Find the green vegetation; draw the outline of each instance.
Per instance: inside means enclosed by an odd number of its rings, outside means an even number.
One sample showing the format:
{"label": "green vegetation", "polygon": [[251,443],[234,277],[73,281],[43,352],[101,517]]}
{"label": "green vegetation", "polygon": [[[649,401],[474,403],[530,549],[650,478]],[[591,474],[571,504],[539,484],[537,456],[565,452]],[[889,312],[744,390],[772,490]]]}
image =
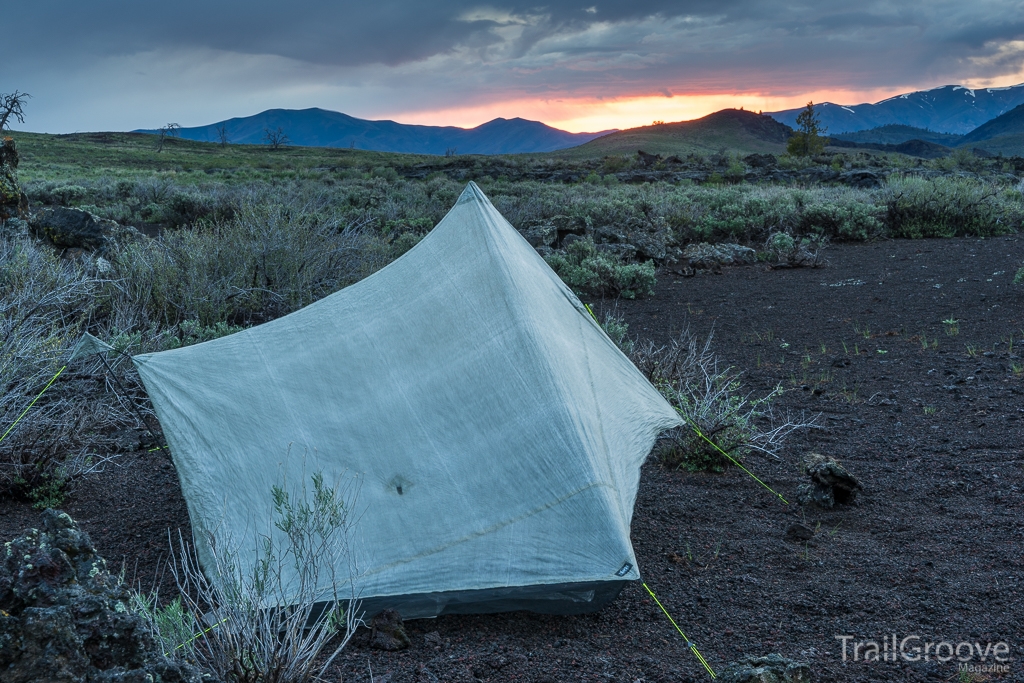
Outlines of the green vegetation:
{"label": "green vegetation", "polygon": [[796,118],[798,129],[787,142],[787,152],[793,156],[804,157],[818,155],[824,152],[825,142],[823,136],[826,132],[825,128],[820,125],[819,119],[812,102],[808,102],[807,106]]}
{"label": "green vegetation", "polygon": [[908,176],[897,176],[890,179],[883,196],[886,208],[886,224],[892,237],[912,238],[999,234],[1019,230],[1022,214],[1022,204],[1010,197],[997,186],[967,178],[942,177],[931,179]]}
{"label": "green vegetation", "polygon": [[614,155],[634,155],[639,148],[651,154],[678,155],[721,153],[723,149],[744,155],[755,153],[782,154],[785,150],[790,128],[769,117],[741,110],[725,109],[696,120],[672,123],[662,123],[616,132],[596,139],[577,147],[550,153],[551,157],[577,160]]}
{"label": "green vegetation", "polygon": [[627,299],[632,299],[638,296],[653,296],[656,280],[654,262],[649,260],[643,263],[621,264],[614,259],[598,252],[592,240],[588,238],[574,241],[563,252],[557,252],[547,257],[546,261],[562,280],[579,294],[586,292],[599,295],[620,296]]}
{"label": "green vegetation", "polygon": [[[272,521],[276,532],[258,533],[255,544],[242,546],[234,539],[197,538],[196,542],[207,544],[208,563],[200,569],[195,549],[180,538],[172,569],[179,593],[162,607],[157,593],[133,593],[132,608],[143,617],[167,657],[194,663],[225,681],[276,681],[282,683],[303,683],[320,680],[338,654],[343,650],[362,621],[351,575],[339,575],[337,568],[348,564],[350,530],[353,524],[348,505],[352,492],[346,481],[326,484],[320,472],[311,477],[312,488],[289,493],[283,486],[274,487]],[[210,615],[216,615],[216,624],[208,621]]]}
{"label": "green vegetation", "polygon": [[658,347],[649,342],[638,346],[632,355],[633,361],[676,410],[686,424],[664,433],[655,446],[655,455],[667,467],[698,471],[720,472],[732,464],[722,451],[738,462],[751,451],[774,457],[787,436],[796,429],[817,428],[817,418],[796,422],[789,419],[777,420],[772,409],[773,400],[784,391],[780,385],[761,398],[743,392],[740,373],[732,367],[722,368],[711,347],[712,335],[701,344],[686,329],[668,347]]}

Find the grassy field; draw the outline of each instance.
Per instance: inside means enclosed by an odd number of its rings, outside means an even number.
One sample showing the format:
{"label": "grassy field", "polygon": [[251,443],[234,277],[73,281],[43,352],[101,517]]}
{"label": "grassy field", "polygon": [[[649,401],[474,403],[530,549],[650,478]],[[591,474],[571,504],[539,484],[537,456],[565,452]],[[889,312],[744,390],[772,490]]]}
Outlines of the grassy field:
{"label": "grassy field", "polygon": [[436,157],[384,153],[344,149],[301,147],[282,147],[276,150],[256,145],[221,145],[174,138],[167,138],[161,151],[157,150],[157,136],[135,133],[83,133],[60,135],[14,132],[22,160],[20,175],[23,182],[60,177],[75,181],[139,176],[146,173],[195,174],[214,175],[228,173],[238,174],[243,179],[274,177],[314,169],[372,168],[378,166],[401,167],[437,161]]}

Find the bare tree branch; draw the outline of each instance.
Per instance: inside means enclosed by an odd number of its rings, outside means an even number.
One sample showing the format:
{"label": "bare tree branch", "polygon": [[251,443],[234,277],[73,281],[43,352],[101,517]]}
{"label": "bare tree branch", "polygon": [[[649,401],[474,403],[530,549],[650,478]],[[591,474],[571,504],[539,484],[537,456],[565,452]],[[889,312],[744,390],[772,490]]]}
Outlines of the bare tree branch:
{"label": "bare tree branch", "polygon": [[12,116],[20,123],[24,123],[23,107],[27,99],[31,98],[31,95],[16,90],[12,93],[0,93],[0,130],[9,129],[9,121]]}

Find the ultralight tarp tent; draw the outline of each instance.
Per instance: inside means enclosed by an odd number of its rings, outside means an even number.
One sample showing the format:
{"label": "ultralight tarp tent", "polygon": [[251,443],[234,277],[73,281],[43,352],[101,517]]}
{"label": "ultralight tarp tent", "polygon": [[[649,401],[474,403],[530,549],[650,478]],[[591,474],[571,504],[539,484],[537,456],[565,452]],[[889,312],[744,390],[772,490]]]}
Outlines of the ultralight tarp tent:
{"label": "ultralight tarp tent", "polygon": [[[396,607],[406,618],[451,613],[527,609],[555,614],[595,610],[615,597],[625,581],[640,578],[629,535],[641,465],[659,433],[682,422],[674,410],[608,338],[583,305],[472,182],[449,213],[417,246],[376,274],[283,318],[202,344],[134,357],[171,449],[193,526],[200,532],[237,540],[269,526],[272,486],[322,470],[327,481],[347,473],[361,478],[353,554],[359,573],[357,588],[369,612]],[[210,567],[209,552],[199,545],[200,562]]]}

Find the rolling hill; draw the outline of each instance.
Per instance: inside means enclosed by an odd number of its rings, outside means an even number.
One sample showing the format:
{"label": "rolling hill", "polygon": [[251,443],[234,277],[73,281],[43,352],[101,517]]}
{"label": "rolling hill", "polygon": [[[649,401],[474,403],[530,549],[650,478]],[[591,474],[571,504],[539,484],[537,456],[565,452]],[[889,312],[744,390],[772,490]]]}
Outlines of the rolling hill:
{"label": "rolling hill", "polygon": [[[966,134],[990,120],[1024,103],[1024,83],[1016,86],[973,90],[957,85],[948,85],[933,89],[902,94],[876,103],[845,106],[827,102],[815,105],[820,121],[831,135],[866,130],[892,124],[922,128],[945,133]],[[796,117],[802,109],[792,109],[768,114],[779,121],[795,127]]]}
{"label": "rolling hill", "polygon": [[[471,129],[401,124],[393,121],[370,121],[318,108],[300,110],[271,109],[249,117],[235,118],[205,126],[182,128],[177,132],[181,138],[197,141],[220,141],[218,128],[223,127],[231,144],[264,144],[265,131],[281,129],[291,145],[311,147],[328,147],[419,154],[442,155],[452,150],[460,154],[500,154],[553,151],[582,144],[610,132],[572,133],[553,128],[542,123],[518,118],[508,119],[498,118]],[[157,130],[140,130],[135,132],[156,134]]]}
{"label": "rolling hill", "polygon": [[675,155],[694,153],[706,154],[724,149],[742,154],[759,153],[779,154],[785,151],[786,143],[793,130],[768,116],[738,109],[725,109],[696,120],[647,126],[619,131],[600,137],[580,146],[556,152],[554,156],[576,159],[593,158],[616,154],[635,154],[639,149],[652,154]]}
{"label": "rolling hill", "polygon": [[960,141],[959,146],[979,147],[991,153],[1001,153],[1005,155],[1024,155],[1024,105],[1021,105],[985,123],[969,133]]}

